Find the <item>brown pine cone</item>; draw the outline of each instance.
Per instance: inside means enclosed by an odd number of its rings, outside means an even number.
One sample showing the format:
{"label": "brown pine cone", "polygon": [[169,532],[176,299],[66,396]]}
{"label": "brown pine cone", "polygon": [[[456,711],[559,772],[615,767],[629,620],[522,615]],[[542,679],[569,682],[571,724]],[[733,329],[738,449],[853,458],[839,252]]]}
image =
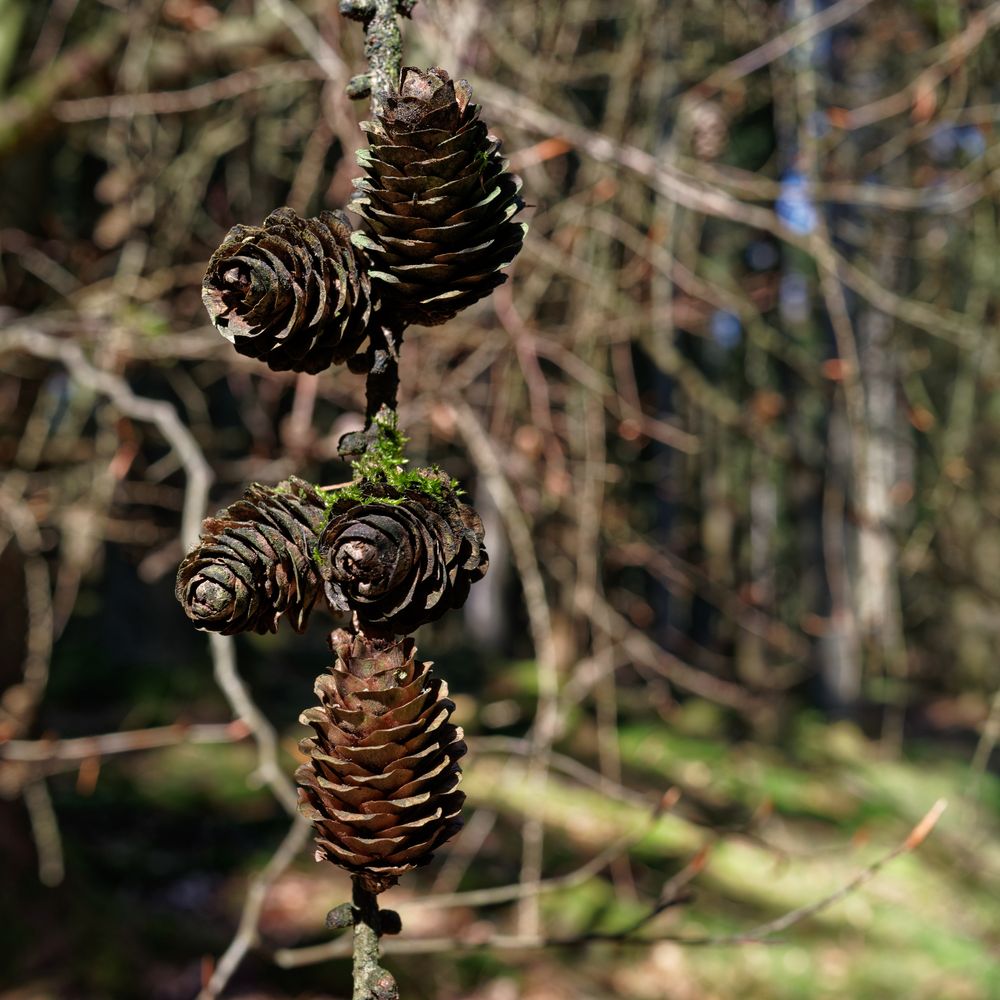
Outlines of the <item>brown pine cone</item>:
{"label": "brown pine cone", "polygon": [[272,370],[316,373],[357,356],[366,340],[372,309],[366,262],[351,243],[351,226],[342,212],[322,212],[319,217],[303,220],[287,206],[269,214],[261,227],[235,225],[210,260],[203,284],[203,300],[215,327],[243,355],[264,360]]}
{"label": "brown pine cone", "polygon": [[499,270],[519,252],[527,226],[510,221],[523,205],[519,195],[522,180],[508,171],[499,151],[500,141],[486,131],[466,81],[453,82],[444,70],[407,67],[402,70],[399,91],[385,95],[376,120],[361,125],[369,135],[369,149],[358,151],[359,162],[369,176],[356,181],[357,198],[351,207],[364,216],[368,233],[355,232],[354,243],[365,249],[372,263],[371,275],[381,283],[381,295],[407,323],[441,324],[507,279]]}
{"label": "brown pine cone", "polygon": [[175,593],[189,618],[199,629],[228,635],[245,631],[276,632],[279,619],[285,615],[295,631],[302,632],[321,586],[311,554],[328,511],[323,496],[311,485],[294,478],[273,488],[252,484],[241,499],[203,522],[203,533],[197,546],[185,557],[178,570]]}
{"label": "brown pine cone", "polygon": [[357,504],[347,501],[336,505],[316,549],[327,600],[335,610],[353,611],[365,628],[405,635],[465,603],[471,584],[484,576],[488,566],[488,556],[483,543],[484,531],[481,519],[472,507],[459,501],[443,476],[441,502],[413,488],[399,497],[386,487],[385,498]]}
{"label": "brown pine cone", "polygon": [[336,659],[332,669],[317,679],[315,690],[321,704],[304,712],[299,721],[313,727],[316,735],[299,743],[308,760],[296,770],[301,813],[315,824],[317,860],[327,859],[352,873],[368,891],[378,893],[395,884],[402,873],[428,862],[434,849],[458,831],[464,794],[456,790],[460,778],[459,759],[466,751],[462,731],[449,722],[455,704],[447,699],[447,685],[430,674],[430,665],[416,660],[413,639],[379,640],[338,630],[329,636]]}

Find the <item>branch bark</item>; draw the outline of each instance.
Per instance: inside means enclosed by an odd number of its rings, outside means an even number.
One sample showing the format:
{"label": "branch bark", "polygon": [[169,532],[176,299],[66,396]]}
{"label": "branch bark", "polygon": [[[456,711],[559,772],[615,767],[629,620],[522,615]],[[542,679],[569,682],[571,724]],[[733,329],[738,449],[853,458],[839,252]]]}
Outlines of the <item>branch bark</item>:
{"label": "branch bark", "polygon": [[[378,115],[383,95],[397,88],[400,73],[402,41],[396,14],[408,16],[416,0],[341,0],[340,9],[343,16],[363,22],[364,52],[370,69],[366,77],[355,77],[347,87],[351,97],[362,97],[370,93],[372,115]],[[344,435],[338,449],[343,458],[359,457],[373,445],[377,436],[376,418],[380,413],[389,416],[396,412],[399,380],[399,353],[406,324],[393,318],[375,324],[370,335],[369,366],[366,383],[366,418],[364,431]],[[355,878],[353,882],[353,1000],[400,1000],[395,978],[380,965],[379,940],[382,928],[377,896]]]}
{"label": "branch bark", "polygon": [[360,98],[370,93],[373,114],[378,112],[383,94],[396,88],[399,79],[402,59],[402,44],[397,15],[409,17],[416,0],[341,0],[340,11],[345,17],[362,22],[364,30],[364,53],[369,66],[367,77],[355,77],[350,86],[350,96]]}
{"label": "branch bark", "polygon": [[[402,59],[402,41],[397,15],[409,17],[416,0],[341,0],[340,11],[344,16],[362,22],[364,34],[364,53],[369,66],[368,74],[353,78],[348,86],[349,97],[360,98],[370,95],[372,115],[378,115],[384,94],[397,89]],[[366,419],[364,431],[348,434],[341,439],[339,451],[342,458],[351,459],[363,455],[373,443],[376,436],[375,419],[382,410],[395,411],[397,406],[399,355],[406,324],[394,318],[387,318],[373,325],[369,353],[369,369],[366,386]]]}
{"label": "branch bark", "polygon": [[394,977],[379,964],[380,953],[379,940],[381,933],[381,923],[377,895],[364,888],[359,879],[353,879],[354,922],[353,953],[354,985],[353,1000],[398,1000],[399,994]]}

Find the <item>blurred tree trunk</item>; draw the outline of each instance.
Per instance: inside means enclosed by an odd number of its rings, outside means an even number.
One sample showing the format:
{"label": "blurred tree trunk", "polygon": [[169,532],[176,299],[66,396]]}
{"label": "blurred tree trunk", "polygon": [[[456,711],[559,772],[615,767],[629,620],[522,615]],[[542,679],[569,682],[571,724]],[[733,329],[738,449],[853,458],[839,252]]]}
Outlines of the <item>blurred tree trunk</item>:
{"label": "blurred tree trunk", "polygon": [[[899,396],[901,355],[894,319],[865,301],[852,300],[845,288],[845,296],[851,304],[851,324],[856,342],[864,401],[862,439],[851,443],[863,456],[852,464],[857,476],[848,495],[854,509],[847,526],[850,533],[849,599],[856,622],[860,650],[868,677],[901,678],[905,675],[905,651],[900,609],[894,487],[914,461],[912,435],[901,413]],[[877,207],[854,210],[833,208],[831,234],[840,252],[869,267],[881,288],[902,294],[906,278],[901,263],[909,225],[906,215]],[[861,106],[874,92],[891,91],[900,82],[897,61],[887,57],[882,41],[871,33],[844,32],[831,47],[830,97],[849,107]],[[847,135],[831,167],[829,179],[834,182],[860,175],[866,157],[892,137],[885,127],[874,125]],[[908,158],[904,152],[885,172],[888,183],[906,184]],[[887,728],[896,744],[901,735],[901,710],[886,714]],[[885,686],[886,697],[894,698],[891,687]],[[856,696],[860,691],[860,663]]]}
{"label": "blurred tree trunk", "polygon": [[[829,393],[810,385],[801,385],[794,401],[793,441],[803,470],[793,487],[799,518],[799,548],[802,571],[801,599],[806,625],[814,640],[814,662],[821,705],[835,717],[855,716],[861,690],[861,666],[849,568],[845,517],[857,465],[858,430],[850,425],[846,393],[833,381]],[[787,66],[793,87],[775,86],[776,124],[784,202],[777,207],[789,226],[810,238],[836,230],[836,211],[814,202],[814,187],[824,168],[819,152],[821,100],[832,91],[837,70],[835,49],[828,32],[811,40],[788,55]],[[791,335],[800,337],[820,372],[827,361],[844,361],[830,301],[831,289],[816,272],[814,263],[795,252],[786,252],[782,280],[782,318]],[[790,6],[790,27],[808,20],[827,5],[821,0],[795,0]]]}
{"label": "blurred tree trunk", "polygon": [[[904,477],[904,470],[914,462],[912,434],[901,414],[899,402],[899,350],[892,318],[869,307],[857,309],[857,328],[866,404],[867,457],[864,480],[858,487],[858,516],[855,593],[859,631],[870,675],[902,680],[905,676],[906,657],[901,618],[898,571],[899,555],[895,531],[897,506],[894,500],[894,488]],[[876,271],[881,286],[895,289],[901,285],[898,262],[903,244],[904,220],[885,214],[873,219],[871,246],[878,249]],[[887,713],[887,735],[896,746],[901,738],[901,704],[895,703],[898,710]],[[897,693],[887,689],[886,696],[893,700]]]}

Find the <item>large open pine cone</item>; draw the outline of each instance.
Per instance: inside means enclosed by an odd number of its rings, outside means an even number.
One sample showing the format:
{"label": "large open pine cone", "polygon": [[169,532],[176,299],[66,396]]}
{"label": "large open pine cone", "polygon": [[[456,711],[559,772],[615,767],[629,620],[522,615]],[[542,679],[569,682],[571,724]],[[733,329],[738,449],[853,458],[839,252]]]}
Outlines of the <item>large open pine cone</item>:
{"label": "large open pine cone", "polygon": [[204,521],[201,539],[183,561],[178,570],[175,593],[189,618],[200,629],[229,635],[245,631],[276,632],[279,619],[284,615],[298,633],[303,631],[321,585],[311,554],[327,512],[324,499],[313,486],[294,478],[274,488],[252,484],[241,499]]}
{"label": "large open pine cone", "polygon": [[369,231],[355,233],[354,242],[366,250],[372,262],[372,277],[384,283],[381,294],[408,323],[441,324],[506,280],[498,269],[511,262],[521,247],[526,226],[510,221],[521,207],[520,178],[508,172],[499,151],[500,142],[486,131],[466,81],[453,82],[444,70],[436,68],[423,73],[409,66],[402,71],[399,91],[385,95],[376,120],[361,125],[369,135],[369,149],[358,151],[359,162],[369,176],[356,181],[357,197],[352,207],[364,217]]}
{"label": "large open pine cone", "polygon": [[465,603],[471,584],[481,578],[489,567],[482,522],[472,507],[459,501],[447,484],[447,477],[441,477],[443,499],[439,501],[415,489],[394,498],[388,488],[386,500],[375,499],[358,505],[346,500],[335,506],[316,548],[327,599],[333,609],[355,612],[363,627],[400,634],[406,634]]}
{"label": "large open pine cone", "polygon": [[337,659],[330,671],[318,677],[315,689],[321,704],[304,712],[299,721],[312,726],[316,734],[299,745],[308,760],[297,769],[301,813],[316,825],[317,860],[327,859],[349,871],[371,892],[380,892],[396,883],[400,874],[429,861],[433,850],[458,830],[464,794],[456,790],[461,775],[457,761],[466,752],[462,731],[449,721],[455,704],[446,698],[447,685],[430,674],[430,664],[416,660],[413,639],[378,640],[337,630],[329,638]]}
{"label": "large open pine cone", "polygon": [[203,300],[214,325],[242,354],[265,361],[273,370],[315,373],[356,356],[366,340],[371,313],[370,284],[364,261],[350,241],[351,226],[342,212],[322,212],[319,217],[303,220],[287,206],[269,214],[261,227],[235,225],[210,260],[203,284]]}

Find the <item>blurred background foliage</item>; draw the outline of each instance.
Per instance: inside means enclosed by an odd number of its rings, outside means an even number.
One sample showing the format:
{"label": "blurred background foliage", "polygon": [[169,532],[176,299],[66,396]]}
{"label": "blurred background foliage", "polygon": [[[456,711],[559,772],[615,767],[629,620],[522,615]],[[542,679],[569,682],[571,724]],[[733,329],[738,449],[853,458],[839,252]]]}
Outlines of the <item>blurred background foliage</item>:
{"label": "blurred background foliage", "polygon": [[[387,959],[408,998],[943,998],[1000,997],[1000,787],[993,750],[1000,727],[1000,340],[997,336],[1000,4],[959,0],[506,1],[422,0],[405,32],[407,61],[468,77],[525,186],[531,230],[506,286],[444,328],[407,331],[400,412],[414,463],[437,462],[464,483],[486,520],[492,568],[465,608],[417,637],[448,679],[469,738],[467,830],[432,865],[389,894],[409,936],[445,940],[444,950]],[[109,397],[108,385],[174,407],[212,468],[211,504],[230,503],[250,480],[345,481],[335,443],[362,420],[361,380],[345,372],[281,376],[237,355],[209,326],[199,298],[203,265],[228,228],[286,204],[307,215],[348,201],[366,106],[347,100],[345,82],[363,67],[359,33],[328,0],[0,0],[0,860],[0,988],[5,999],[213,997],[212,973],[235,932],[250,880],[273,858],[289,817],[257,776],[257,742],[214,681],[211,656],[172,598],[187,480],[175,442]],[[349,892],[338,871],[317,868],[305,848],[272,868],[259,917],[259,944],[228,976],[228,997],[346,997],[350,971],[344,960],[296,965],[293,949],[324,941],[323,915]],[[278,735],[281,766],[291,774],[313,678],[327,663],[321,627],[304,636],[242,637],[238,670]],[[685,946],[670,938],[737,935],[833,892],[895,845],[941,796],[951,803],[929,841],[829,908],[762,944]],[[443,894],[515,885],[495,906]],[[638,924],[643,942],[580,942]],[[533,879],[580,874],[517,901]],[[108,381],[80,380],[71,348]],[[499,934],[495,947],[454,950]]]}

